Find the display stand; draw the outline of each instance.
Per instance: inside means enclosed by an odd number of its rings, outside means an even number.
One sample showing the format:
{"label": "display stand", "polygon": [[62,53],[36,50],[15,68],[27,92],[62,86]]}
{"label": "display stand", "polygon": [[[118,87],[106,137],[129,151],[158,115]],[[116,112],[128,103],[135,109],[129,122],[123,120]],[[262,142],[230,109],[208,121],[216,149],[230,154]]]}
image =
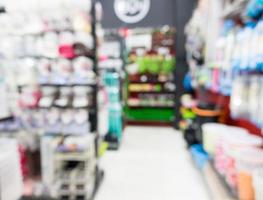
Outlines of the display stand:
{"label": "display stand", "polygon": [[[68,153],[54,156],[54,162],[63,163],[63,162],[74,163],[78,162],[84,164],[87,168],[83,171],[86,175],[83,174],[84,179],[76,182],[72,181],[71,179],[59,185],[61,188],[65,187],[65,190],[60,190],[60,192],[54,191],[56,195],[54,196],[59,196],[60,199],[93,199],[103,179],[104,172],[100,168],[98,160],[99,158],[98,151],[100,143],[100,136],[98,132],[98,114],[99,110],[98,103],[98,92],[99,88],[98,86],[98,82],[95,83],[91,85],[87,85],[88,87],[92,87],[92,107],[93,108],[89,107],[89,117],[91,126],[90,127],[90,132],[94,134],[92,141],[86,144],[91,145],[89,149],[85,152],[69,154]],[[97,1],[93,0],[91,13],[92,19],[92,29],[93,43],[93,51],[95,56],[93,58],[93,69],[94,73],[98,76],[98,60],[96,55],[97,49],[97,43],[96,22],[97,24],[95,5]],[[53,163],[52,166],[59,166],[61,165]],[[52,176],[55,177],[56,173]],[[57,171],[53,169],[53,172]]]}
{"label": "display stand", "polygon": [[102,46],[101,53],[101,60],[99,66],[100,73],[102,77],[104,84],[103,84],[107,92],[108,104],[107,108],[108,112],[108,128],[107,133],[104,139],[108,144],[108,150],[117,150],[119,147],[122,139],[123,129],[123,112],[122,108],[124,103],[123,100],[123,91],[125,72],[124,73],[125,59],[125,47],[124,40],[119,33],[115,30],[108,30],[105,32],[104,43]]}
{"label": "display stand", "polygon": [[129,61],[126,67],[127,78],[126,79],[126,98],[125,113],[126,123],[132,125],[168,125],[172,126],[174,122],[175,98],[176,88],[174,81],[175,77],[173,75],[175,68],[175,62],[174,39],[175,33],[172,27],[166,28],[131,30],[131,35],[127,36],[126,40],[129,51]]}
{"label": "display stand", "polygon": [[[26,92],[28,92],[27,87],[31,87],[35,89],[51,88],[60,92],[58,94],[63,96],[62,88],[66,88],[66,90],[75,91],[76,87],[80,87],[82,90],[89,91],[88,98],[91,97],[88,101],[88,105],[82,106],[70,104],[71,105],[57,105],[54,103],[47,107],[40,106],[39,103],[41,96],[40,92],[33,93],[37,99],[33,106],[24,106],[23,102],[19,102],[22,108],[22,114],[26,113],[32,117],[38,112],[42,112],[48,114],[51,109],[56,109],[60,114],[64,116],[67,110],[76,112],[80,110],[85,110],[85,113],[88,113],[87,122],[75,123],[75,133],[70,133],[74,128],[66,130],[69,126],[61,125],[59,129],[52,130],[47,128],[50,124],[42,124],[42,127],[37,128],[33,125],[29,123],[25,127],[21,127],[33,132],[42,139],[42,171],[44,186],[44,191],[41,191],[46,195],[55,197],[59,199],[92,199],[98,189],[103,178],[104,172],[100,170],[99,161],[98,149],[100,145],[100,137],[98,127],[98,114],[99,110],[98,101],[98,91],[99,89],[97,79],[98,78],[97,41],[97,25],[96,0],[91,0],[91,8],[88,18],[90,18],[90,32],[85,29],[74,29],[72,21],[65,20],[64,26],[72,25],[72,27],[63,29],[60,25],[56,30],[56,24],[51,19],[53,15],[46,19],[51,25],[51,29],[40,28],[35,32],[31,30],[20,33],[15,29],[11,31],[16,31],[9,36],[14,36],[28,45],[24,40],[33,39],[37,41],[51,33],[58,36],[63,33],[67,32],[73,35],[74,34],[74,45],[79,42],[80,44],[78,51],[71,55],[72,51],[76,51],[76,47],[67,45],[56,47],[59,52],[63,51],[64,55],[51,56],[38,54],[44,50],[34,46],[37,42],[31,44],[32,46],[26,46],[27,51],[21,51],[19,55],[15,54],[9,57],[3,58],[4,59],[12,60],[16,62],[21,59],[29,59],[37,61],[37,68],[40,64],[40,60],[44,59],[56,63],[61,59],[69,61],[73,65],[74,58],[85,57],[92,61],[92,70],[95,75],[94,79],[91,78],[91,83],[84,81],[80,83],[74,81],[78,78],[76,74],[72,75],[70,81],[62,81],[52,77],[52,81],[29,80],[30,83],[17,85],[17,90],[21,96]],[[64,182],[58,179],[61,172],[60,168],[64,167],[68,164],[70,169],[77,162],[82,162],[79,164],[83,169],[84,174],[88,181],[84,180],[84,184],[73,183],[63,191],[58,186],[57,181],[65,185]],[[70,152],[59,149],[63,147],[56,144],[56,140],[65,141],[72,136],[74,144],[75,137],[79,139],[82,138],[85,142],[85,150],[77,150]],[[75,35],[81,31],[91,35],[92,39],[92,49],[84,45],[89,42],[84,39],[83,45],[80,41],[83,37]],[[61,16],[55,16],[60,19],[53,19],[54,21],[59,20],[64,20],[65,14],[59,9]],[[39,19],[42,13],[35,14],[40,11],[38,9],[32,11]],[[34,199],[34,197],[28,196],[21,199]],[[64,4],[61,8],[71,9]],[[79,124],[85,124],[85,126],[76,128]],[[20,15],[26,15],[23,9]],[[52,50],[47,48],[45,53]],[[51,178],[46,182],[48,175]],[[40,51],[32,51],[35,48]],[[73,70],[65,71],[73,73]],[[83,133],[77,133],[76,129]],[[45,199],[45,197],[38,197],[41,199]],[[35,121],[31,119],[28,121],[32,122]],[[21,8],[17,8],[19,13]],[[40,27],[42,22],[38,22]],[[50,116],[46,118],[50,121]],[[11,120],[11,118],[1,120]],[[51,189],[47,193],[46,189]],[[75,40],[78,36],[79,41]],[[56,74],[61,75],[58,71]],[[69,174],[73,174],[72,170]],[[13,43],[15,44],[16,40]]]}

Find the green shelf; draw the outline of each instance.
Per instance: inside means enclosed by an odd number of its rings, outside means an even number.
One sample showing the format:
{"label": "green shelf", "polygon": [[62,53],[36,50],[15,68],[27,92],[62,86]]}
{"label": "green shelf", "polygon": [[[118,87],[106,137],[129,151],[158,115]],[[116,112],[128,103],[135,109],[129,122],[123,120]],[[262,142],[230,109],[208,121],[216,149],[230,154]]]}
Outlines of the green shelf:
{"label": "green shelf", "polygon": [[174,120],[174,109],[172,108],[165,108],[167,109],[161,108],[126,108],[125,111],[125,115],[127,120],[138,121],[147,121],[152,122],[150,121],[165,122],[173,122]]}

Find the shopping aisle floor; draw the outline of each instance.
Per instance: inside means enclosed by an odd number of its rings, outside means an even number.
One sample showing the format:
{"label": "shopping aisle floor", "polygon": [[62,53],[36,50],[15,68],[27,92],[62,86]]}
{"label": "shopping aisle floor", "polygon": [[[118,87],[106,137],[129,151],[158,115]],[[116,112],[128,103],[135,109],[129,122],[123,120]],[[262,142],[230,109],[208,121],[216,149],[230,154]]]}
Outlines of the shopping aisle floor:
{"label": "shopping aisle floor", "polygon": [[103,159],[101,160],[101,164],[105,170],[105,177],[97,195],[95,200],[209,200],[209,196],[205,185],[200,174],[193,165],[190,157],[185,147],[181,134],[170,128],[142,127],[128,127],[125,131],[123,142],[120,150],[116,152],[107,152]]}

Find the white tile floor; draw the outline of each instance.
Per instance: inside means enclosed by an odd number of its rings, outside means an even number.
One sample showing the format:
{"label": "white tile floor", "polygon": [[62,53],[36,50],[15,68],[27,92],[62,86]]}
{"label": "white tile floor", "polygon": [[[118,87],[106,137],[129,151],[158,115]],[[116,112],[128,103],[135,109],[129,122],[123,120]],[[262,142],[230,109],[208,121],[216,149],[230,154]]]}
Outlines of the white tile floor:
{"label": "white tile floor", "polygon": [[209,196],[205,185],[198,171],[194,168],[188,152],[186,151],[184,142],[180,134],[170,128],[142,127],[128,127],[125,131],[123,142],[120,150],[116,152],[107,152],[103,159],[101,160],[101,164],[105,171],[105,177],[103,183],[100,188],[95,200],[209,200]]}

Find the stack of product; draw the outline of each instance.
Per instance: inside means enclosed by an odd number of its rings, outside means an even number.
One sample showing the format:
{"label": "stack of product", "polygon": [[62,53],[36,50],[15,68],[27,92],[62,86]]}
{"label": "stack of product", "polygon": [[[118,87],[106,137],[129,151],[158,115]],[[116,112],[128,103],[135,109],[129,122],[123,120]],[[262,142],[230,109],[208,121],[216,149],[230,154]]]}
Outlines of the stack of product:
{"label": "stack of product", "polygon": [[108,111],[109,123],[106,137],[105,138],[109,145],[109,149],[117,149],[121,141],[122,137],[123,124],[122,123],[122,99],[123,95],[122,91],[124,76],[124,55],[125,51],[124,46],[124,40],[118,32],[110,31],[106,31],[104,41],[99,50],[100,58],[99,67],[100,73],[103,78],[103,82],[106,88],[108,100]]}
{"label": "stack of product", "polygon": [[209,186],[213,194],[214,199],[222,199],[223,196],[231,199],[235,199],[237,198],[241,200],[250,199],[261,199],[260,195],[262,192],[258,184],[262,182],[263,154],[262,147],[263,143],[263,139],[260,137],[252,135],[247,130],[242,128],[215,123],[207,123],[202,126],[203,136],[203,145],[199,144],[190,145],[190,151],[197,166],[201,170],[209,184]]}
{"label": "stack of product", "polygon": [[106,30],[104,33],[104,39],[99,49],[100,60],[99,65],[99,69],[101,70],[105,70],[114,72],[115,71],[121,73],[123,72],[124,58],[125,49],[124,48],[124,42],[122,36],[116,31],[110,30]]}
{"label": "stack of product", "polygon": [[130,31],[130,35],[127,36],[126,41],[129,52],[129,63],[126,67],[127,75],[127,100],[126,117],[128,121],[149,122],[171,122],[174,120],[175,94],[175,90],[174,77],[173,73],[175,68],[175,57],[174,45],[175,33],[173,29],[168,27],[161,28],[163,29],[149,30],[138,29]]}
{"label": "stack of product", "polygon": [[[6,2],[6,14],[1,15],[0,22],[2,27],[0,40],[3,46],[0,51],[1,57],[1,63],[5,70],[8,84],[12,110],[16,117],[10,126],[4,125],[5,129],[9,127],[11,131],[21,129],[38,134],[45,133],[41,150],[43,183],[47,193],[60,199],[68,199],[73,198],[88,199],[92,197],[97,179],[97,150],[98,130],[97,74],[97,66],[96,51],[98,42],[96,29],[100,28],[98,18],[101,11],[96,10],[95,1],[90,0],[84,1],[80,0],[56,1],[28,0],[22,3],[15,0]],[[72,179],[79,173],[84,175],[82,180],[85,184],[76,189],[69,188],[64,190],[60,175],[66,172],[72,174]],[[50,175],[50,179],[45,178]]]}
{"label": "stack of product", "polygon": [[214,158],[214,164],[215,168],[218,172],[225,180],[227,184],[231,189],[234,194],[238,194],[239,199],[254,199],[255,193],[255,189],[257,189],[257,185],[253,183],[253,174],[258,170],[262,169],[263,165],[263,152],[261,148],[263,144],[263,139],[257,136],[252,135],[245,129],[213,123],[208,123],[202,126],[203,134],[204,148],[209,155]]}

